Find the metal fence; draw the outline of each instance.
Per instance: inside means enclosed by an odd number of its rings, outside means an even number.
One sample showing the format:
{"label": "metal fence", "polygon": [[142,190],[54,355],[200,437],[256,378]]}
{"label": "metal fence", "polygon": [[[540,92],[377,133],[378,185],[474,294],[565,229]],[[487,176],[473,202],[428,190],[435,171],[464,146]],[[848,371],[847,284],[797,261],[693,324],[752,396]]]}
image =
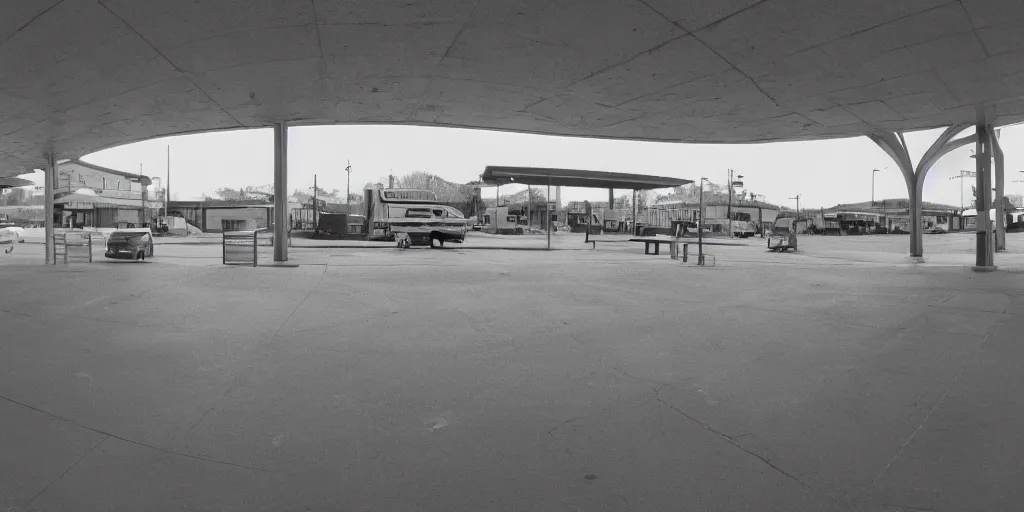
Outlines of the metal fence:
{"label": "metal fence", "polygon": [[222,263],[226,265],[246,265],[257,266],[258,257],[257,250],[257,241],[259,230],[252,231],[242,231],[226,232],[222,233]]}
{"label": "metal fence", "polygon": [[53,235],[54,243],[54,256],[53,263],[57,264],[58,260],[63,259],[63,263],[67,264],[71,261],[82,261],[90,263],[93,261],[92,254],[92,232],[66,232]]}
{"label": "metal fence", "polygon": [[681,220],[685,220],[690,221],[694,220],[696,208],[646,208],[638,212],[638,216],[639,222],[645,226],[654,227],[670,228],[672,225],[672,221]]}

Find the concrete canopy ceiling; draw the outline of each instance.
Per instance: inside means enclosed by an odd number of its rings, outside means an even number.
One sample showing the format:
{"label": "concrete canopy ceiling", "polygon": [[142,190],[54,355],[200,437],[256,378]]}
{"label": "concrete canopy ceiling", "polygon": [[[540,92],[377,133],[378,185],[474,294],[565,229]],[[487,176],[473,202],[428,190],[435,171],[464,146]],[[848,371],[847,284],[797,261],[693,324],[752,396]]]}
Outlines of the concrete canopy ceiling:
{"label": "concrete canopy ceiling", "polygon": [[879,129],[922,129],[973,119],[976,104],[993,109],[1000,125],[1024,120],[1024,2],[1017,0],[383,0],[0,0],[0,177],[42,166],[49,147],[61,158],[75,158],[98,149],[164,135],[261,126],[284,120],[296,124],[343,123],[394,123],[469,127],[553,134],[683,142],[743,142],[810,139],[856,135]]}

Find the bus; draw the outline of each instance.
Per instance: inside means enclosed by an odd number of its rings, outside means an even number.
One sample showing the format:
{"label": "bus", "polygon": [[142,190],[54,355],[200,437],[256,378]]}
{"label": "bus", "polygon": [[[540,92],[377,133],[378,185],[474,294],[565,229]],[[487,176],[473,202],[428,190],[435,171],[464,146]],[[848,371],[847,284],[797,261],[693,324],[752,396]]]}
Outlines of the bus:
{"label": "bus", "polygon": [[407,233],[414,245],[442,245],[446,242],[462,243],[469,228],[469,222],[458,209],[439,203],[434,193],[428,190],[408,189],[373,188],[365,190],[366,217],[369,228],[367,232],[368,240],[395,240],[395,233]]}

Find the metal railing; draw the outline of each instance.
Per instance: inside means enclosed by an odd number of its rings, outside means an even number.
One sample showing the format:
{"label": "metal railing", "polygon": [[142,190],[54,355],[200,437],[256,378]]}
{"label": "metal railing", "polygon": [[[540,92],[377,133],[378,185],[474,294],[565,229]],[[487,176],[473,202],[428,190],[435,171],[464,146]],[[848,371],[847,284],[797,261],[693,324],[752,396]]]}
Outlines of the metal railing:
{"label": "metal railing", "polygon": [[257,243],[258,235],[261,230],[257,229],[252,231],[246,231],[224,232],[222,235],[222,263],[226,265],[249,265],[256,267],[258,262]]}
{"label": "metal railing", "polygon": [[53,235],[54,244],[54,253],[53,264],[57,265],[58,259],[63,258],[63,263],[66,264],[77,259],[90,263],[93,261],[92,254],[92,232],[66,232]]}

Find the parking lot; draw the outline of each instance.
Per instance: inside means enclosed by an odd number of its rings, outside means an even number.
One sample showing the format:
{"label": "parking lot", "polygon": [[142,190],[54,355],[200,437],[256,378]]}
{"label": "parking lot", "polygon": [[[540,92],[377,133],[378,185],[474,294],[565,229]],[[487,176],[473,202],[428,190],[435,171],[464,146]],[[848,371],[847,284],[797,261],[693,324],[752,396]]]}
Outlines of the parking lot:
{"label": "parking lot", "polygon": [[705,268],[643,253],[643,244],[600,244],[595,252],[576,235],[557,235],[556,252],[476,249],[499,243],[542,247],[544,237],[471,237],[463,248],[439,250],[331,246],[291,248],[292,268],[221,266],[219,244],[158,243],[155,257],[143,263],[106,261],[45,267],[40,243],[24,243],[0,261],[0,475],[0,510],[780,510],[892,511],[897,510],[1016,510],[1024,500],[1020,486],[1024,387],[1020,311],[1024,303],[1024,236],[1011,234],[996,273],[972,273],[973,234],[926,236],[924,264],[906,259],[907,236],[801,237],[799,253],[767,253],[762,238],[709,247],[717,265]]}

